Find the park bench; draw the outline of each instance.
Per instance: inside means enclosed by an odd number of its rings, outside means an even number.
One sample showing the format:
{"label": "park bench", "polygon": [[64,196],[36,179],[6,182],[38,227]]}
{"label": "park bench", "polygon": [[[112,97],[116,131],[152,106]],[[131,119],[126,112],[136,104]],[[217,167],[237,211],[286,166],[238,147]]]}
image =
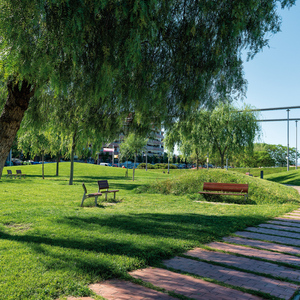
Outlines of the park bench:
{"label": "park bench", "polygon": [[114,193],[114,198],[115,200],[116,192],[119,192],[119,190],[109,190],[109,185],[107,180],[100,180],[99,182],[98,180],[98,185],[99,189],[98,192],[105,193],[105,200],[107,200],[107,194],[110,193]]}
{"label": "park bench", "polygon": [[13,177],[14,175],[15,179],[17,174],[13,174],[11,170],[7,170],[7,174],[6,177],[14,178]]}
{"label": "park bench", "polygon": [[22,174],[22,171],[20,170],[16,170],[16,177],[15,177],[16,179],[19,175],[20,179],[21,179],[23,175],[24,179],[25,179],[26,174]]}
{"label": "park bench", "polygon": [[99,196],[102,196],[102,193],[98,192],[96,193],[88,194],[87,191],[86,187],[84,183],[82,183],[82,186],[84,190],[83,199],[82,197],[81,208],[83,205],[83,203],[85,199],[93,197],[95,198],[95,206],[97,206],[97,200]]}
{"label": "park bench", "polygon": [[220,183],[204,182],[203,189],[203,191],[198,193],[200,194],[221,195],[227,195],[242,196],[246,197],[244,199],[246,200],[248,196],[248,184],[225,183]]}

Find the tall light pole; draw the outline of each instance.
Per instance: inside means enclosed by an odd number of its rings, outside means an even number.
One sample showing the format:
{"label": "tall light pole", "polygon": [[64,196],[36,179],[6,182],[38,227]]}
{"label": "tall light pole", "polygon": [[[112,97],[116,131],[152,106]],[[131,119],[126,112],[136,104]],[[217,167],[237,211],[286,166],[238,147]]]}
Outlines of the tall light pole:
{"label": "tall light pole", "polygon": [[297,161],[298,157],[297,148],[297,121],[298,123],[297,119],[295,122],[296,126],[296,163],[295,168],[297,171]]}
{"label": "tall light pole", "polygon": [[289,111],[291,110],[287,109],[287,171],[289,171]]}

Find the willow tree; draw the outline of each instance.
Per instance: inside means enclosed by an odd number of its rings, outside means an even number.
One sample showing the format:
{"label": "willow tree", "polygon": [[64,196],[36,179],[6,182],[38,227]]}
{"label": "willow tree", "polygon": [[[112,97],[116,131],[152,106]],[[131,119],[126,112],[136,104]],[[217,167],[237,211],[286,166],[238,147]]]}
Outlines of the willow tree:
{"label": "willow tree", "polygon": [[144,137],[134,133],[129,133],[124,139],[120,146],[120,151],[121,155],[127,157],[131,155],[135,156],[134,157],[133,172],[133,182],[134,180],[136,163],[136,159],[137,155],[142,153],[146,148],[147,142],[147,138]]}
{"label": "willow tree", "polygon": [[[170,0],[166,1],[150,0],[91,1],[67,0],[0,0],[0,76],[6,99],[0,105],[3,109],[0,119],[0,174],[21,122],[33,96],[38,96],[45,84],[58,93],[67,91],[66,87],[72,84],[83,94],[90,103],[104,109],[114,107],[124,114],[131,112],[150,117],[155,113],[168,125],[174,119],[187,115],[190,111],[201,105],[212,106],[217,95],[223,97],[232,91],[236,91],[236,96],[243,94],[245,86],[243,77],[241,53],[243,49],[247,49],[251,57],[268,44],[267,35],[279,31],[280,21],[277,11],[278,4],[284,7],[293,5],[296,0],[206,1],[188,0],[184,1]],[[74,75],[80,74],[81,82],[73,83]]]}
{"label": "willow tree", "polygon": [[253,150],[254,142],[260,131],[260,127],[257,121],[257,112],[251,111],[246,105],[241,111],[228,103],[222,103],[212,110],[205,109],[200,111],[198,116],[199,124],[202,129],[201,131],[202,135],[202,142],[211,153],[218,153],[221,161],[221,167],[224,167],[225,156],[235,155],[247,149],[251,151]]}

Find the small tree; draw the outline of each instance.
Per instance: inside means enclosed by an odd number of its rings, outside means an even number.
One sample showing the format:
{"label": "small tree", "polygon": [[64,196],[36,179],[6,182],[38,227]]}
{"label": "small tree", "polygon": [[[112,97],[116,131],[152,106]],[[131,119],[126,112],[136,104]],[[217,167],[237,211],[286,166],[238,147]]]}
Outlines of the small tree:
{"label": "small tree", "polygon": [[133,181],[134,181],[135,169],[136,160],[137,156],[140,152],[140,155],[145,148],[147,144],[147,139],[143,137],[141,137],[133,133],[130,133],[124,140],[120,146],[120,151],[122,155],[123,156],[127,156],[134,155],[133,177]]}

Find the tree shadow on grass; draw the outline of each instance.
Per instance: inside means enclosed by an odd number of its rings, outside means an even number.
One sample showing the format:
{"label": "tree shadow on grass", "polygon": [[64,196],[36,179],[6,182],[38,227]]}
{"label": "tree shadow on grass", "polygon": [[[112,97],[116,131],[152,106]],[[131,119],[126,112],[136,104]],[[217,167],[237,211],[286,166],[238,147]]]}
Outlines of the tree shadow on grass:
{"label": "tree shadow on grass", "polygon": [[[157,263],[164,259],[170,258],[182,253],[191,248],[214,241],[249,226],[256,225],[267,220],[261,216],[210,216],[198,214],[172,214],[144,213],[126,215],[90,217],[70,217],[54,220],[59,224],[69,227],[69,232],[78,232],[73,236],[53,237],[35,234],[11,234],[5,231],[0,232],[0,240],[7,240],[25,243],[35,251],[50,257],[44,260],[47,267],[53,269],[73,269],[73,265],[67,265],[76,263],[76,269],[87,274],[96,274],[104,278],[108,278],[112,276],[120,276],[130,269]],[[51,250],[48,246],[61,247],[61,250],[56,249]],[[126,257],[132,262],[126,261]],[[78,231],[82,231],[82,236]]]}
{"label": "tree shadow on grass", "polygon": [[293,173],[286,175],[281,176],[277,176],[274,178],[266,178],[267,180],[279,183],[289,184],[293,185],[300,186],[300,180],[299,173],[293,172]]}

